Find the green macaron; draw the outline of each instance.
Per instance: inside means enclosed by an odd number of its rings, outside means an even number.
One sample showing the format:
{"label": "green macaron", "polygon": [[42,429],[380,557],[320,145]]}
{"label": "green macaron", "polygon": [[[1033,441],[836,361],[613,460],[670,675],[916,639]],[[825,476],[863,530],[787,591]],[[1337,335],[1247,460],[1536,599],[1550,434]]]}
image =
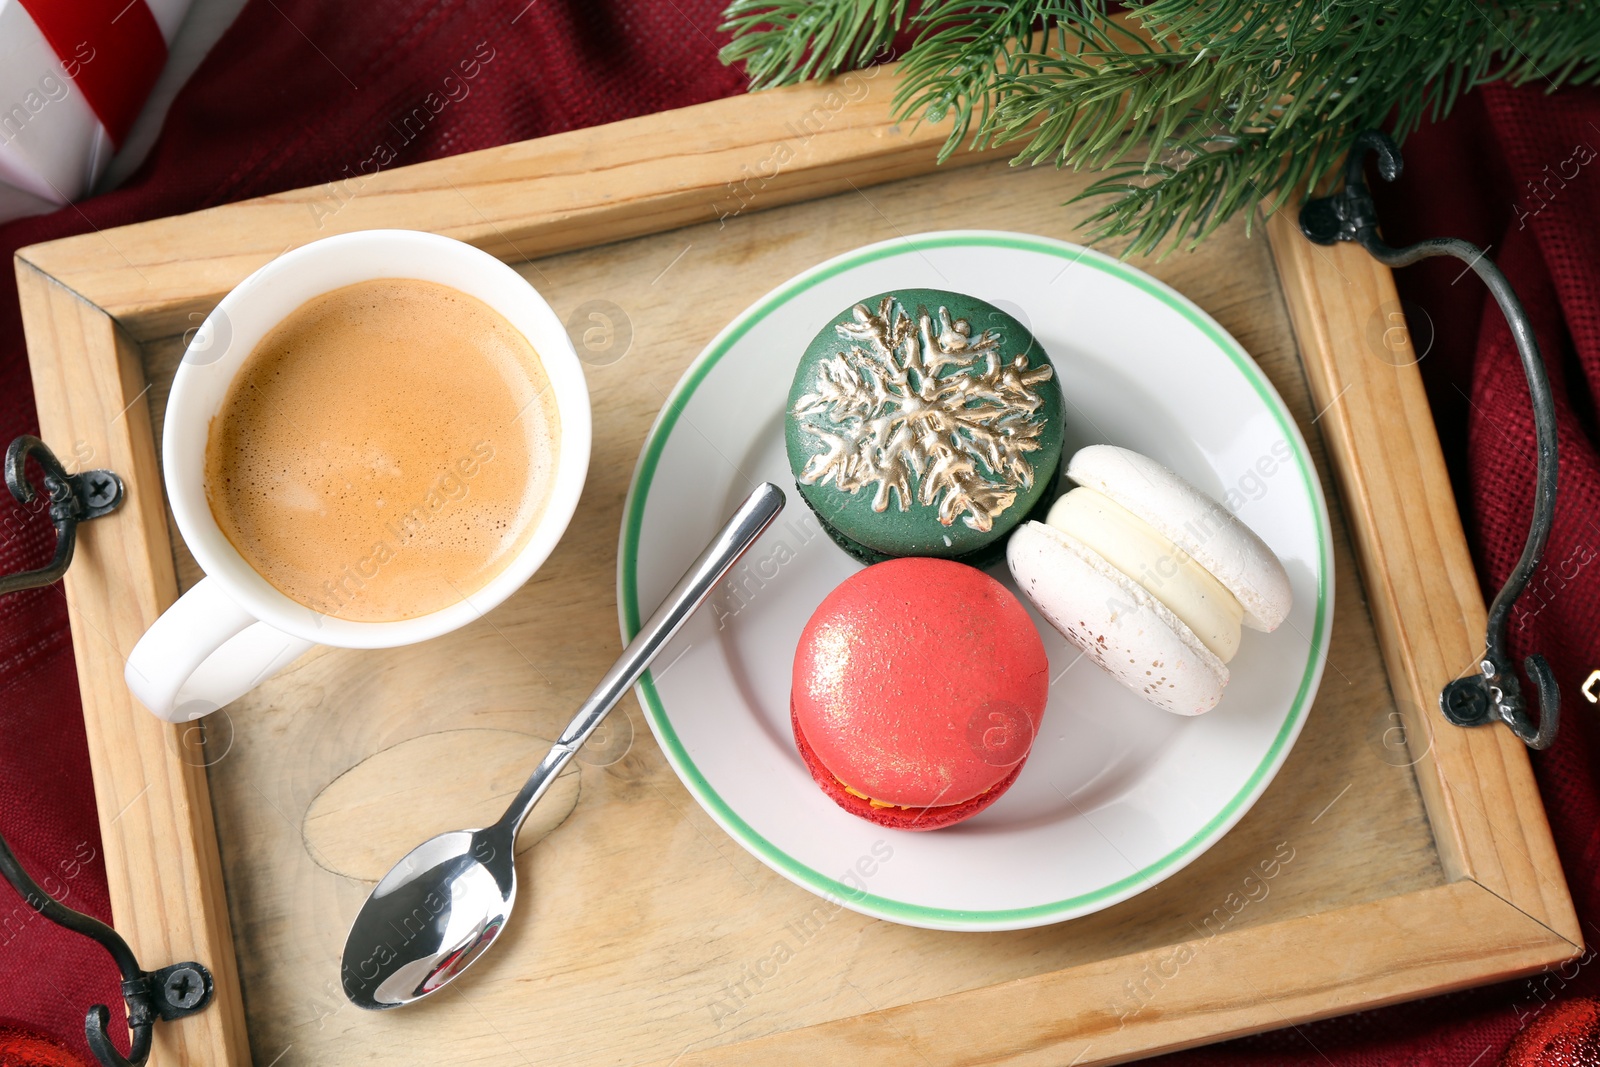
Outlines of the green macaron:
{"label": "green macaron", "polygon": [[786,450],[800,493],[836,542],[865,563],[901,556],[928,556],[978,562],[995,555],[1004,536],[1044,501],[1057,476],[1062,445],[1062,396],[1054,367],[1039,342],[1017,318],[978,298],[941,290],[905,289],[875,295],[844,309],[819,330],[800,360],[789,396],[786,421]]}

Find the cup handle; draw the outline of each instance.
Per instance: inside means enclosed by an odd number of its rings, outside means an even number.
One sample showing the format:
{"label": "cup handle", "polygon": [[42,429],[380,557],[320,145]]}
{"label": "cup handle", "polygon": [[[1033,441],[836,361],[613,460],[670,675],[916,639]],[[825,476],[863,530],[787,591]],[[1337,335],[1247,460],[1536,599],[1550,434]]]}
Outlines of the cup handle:
{"label": "cup handle", "polygon": [[125,681],[136,698],[160,719],[177,723],[189,721],[229,704],[312,648],[314,644],[260,622],[230,599],[215,580],[206,576],[169,607],[140,639],[126,660]]}

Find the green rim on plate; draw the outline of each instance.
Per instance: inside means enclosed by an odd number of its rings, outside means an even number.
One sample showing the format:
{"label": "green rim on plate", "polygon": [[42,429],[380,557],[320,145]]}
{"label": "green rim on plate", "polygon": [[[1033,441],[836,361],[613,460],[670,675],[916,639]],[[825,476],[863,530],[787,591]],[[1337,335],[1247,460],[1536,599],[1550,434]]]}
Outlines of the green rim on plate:
{"label": "green rim on plate", "polygon": [[[1176,311],[1225,353],[1259,395],[1292,446],[1297,468],[1309,499],[1315,504],[1320,496],[1304,443],[1278,396],[1253,361],[1219,325],[1185,297],[1142,272],[1091,250],[1047,239],[1014,234],[957,232],[898,239],[859,249],[813,268],[763,298],[725,329],[680,380],[650,432],[628,494],[619,557],[620,599],[625,642],[640,629],[637,556],[645,506],[663,449],[679,417],[708,374],[745,334],[774,310],[801,293],[841,273],[880,259],[937,248],[994,247],[1046,254],[1092,267],[1129,283]],[[666,714],[651,673],[645,672],[636,688],[642,707],[677,774],[711,815],[763,861],[795,881],[832,900],[893,920],[952,929],[983,929],[1072,913],[1122,892],[1192,858],[1212,842],[1220,828],[1241,816],[1278,762],[1308,711],[1327,625],[1330,533],[1324,507],[1314,507],[1321,561],[1318,570],[1316,607],[1307,663],[1289,714],[1257,767],[1231,800],[1188,840],[1149,865],[1097,890],[1047,904],[987,911],[936,908],[889,899],[856,890],[799,862],[760,835],[725,802],[693,763]]]}

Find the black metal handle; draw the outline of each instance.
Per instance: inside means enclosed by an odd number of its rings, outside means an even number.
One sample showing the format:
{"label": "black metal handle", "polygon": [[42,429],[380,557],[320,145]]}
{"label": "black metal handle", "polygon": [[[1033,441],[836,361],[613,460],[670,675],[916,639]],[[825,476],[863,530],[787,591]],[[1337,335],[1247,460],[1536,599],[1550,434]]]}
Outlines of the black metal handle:
{"label": "black metal handle", "polygon": [[57,532],[56,548],[51,563],[42,569],[0,577],[0,595],[51,584],[63,576],[73,558],[78,523],[100,517],[119,506],[125,494],[121,477],[108,470],[92,470],[74,475],[68,473],[48,447],[38,437],[23,435],[12,441],[5,455],[5,481],[13,497],[24,506],[35,503],[36,492],[26,476],[26,462],[31,455],[44,469],[50,519]]}
{"label": "black metal handle", "polygon": [[[85,1031],[90,1050],[104,1067],[143,1067],[149,1057],[156,1018],[172,1021],[204,1009],[214,997],[214,981],[209,969],[196,962],[184,962],[146,973],[125,940],[110,927],[51,898],[29,874],[0,835],[0,873],[19,892],[26,904],[47,920],[99,943],[111,956],[120,972],[131,1037],[129,1055],[123,1056],[107,1032],[111,1013],[103,1003],[92,1006],[86,1014]],[[0,577],[0,595],[48,585],[62,578],[73,558],[78,524],[115,511],[125,496],[121,477],[106,469],[70,475],[39,438],[24,434],[12,442],[5,455],[5,482],[18,502],[27,506],[38,498],[24,471],[29,456],[44,468],[50,518],[58,536],[52,563],[40,569]]]}
{"label": "black metal handle", "polygon": [[99,943],[113,959],[122,977],[122,986],[132,1038],[129,1056],[123,1057],[108,1035],[109,1011],[103,1003],[92,1006],[86,1014],[86,1037],[92,1051],[104,1067],[141,1067],[149,1057],[155,1019],[171,1021],[204,1009],[213,998],[214,984],[208,968],[190,961],[146,973],[125,941],[113,928],[54,899],[32,878],[0,836],[0,873],[22,896],[25,902],[45,919]]}
{"label": "black metal handle", "polygon": [[1537,466],[1533,518],[1520,560],[1489,608],[1484,654],[1475,673],[1451,681],[1440,694],[1440,708],[1451,723],[1468,727],[1500,720],[1531,748],[1542,751],[1553,743],[1559,723],[1559,688],[1545,657],[1534,652],[1523,663],[1538,692],[1539,716],[1536,724],[1527,711],[1518,677],[1506,651],[1506,631],[1513,606],[1536,570],[1553,524],[1558,480],[1558,451],[1555,412],[1548,379],[1531,322],[1505,276],[1474,244],[1455,238],[1432,239],[1396,249],[1380,239],[1375,206],[1363,175],[1367,154],[1376,152],[1378,172],[1385,181],[1394,181],[1403,171],[1403,160],[1391,138],[1376,130],[1361,132],[1345,164],[1344,187],[1332,195],[1305,202],[1299,217],[1301,232],[1313,242],[1325,245],[1354,240],[1385,265],[1399,268],[1433,256],[1447,255],[1462,260],[1485,282],[1506,318],[1520,355],[1534,409],[1537,449]]}

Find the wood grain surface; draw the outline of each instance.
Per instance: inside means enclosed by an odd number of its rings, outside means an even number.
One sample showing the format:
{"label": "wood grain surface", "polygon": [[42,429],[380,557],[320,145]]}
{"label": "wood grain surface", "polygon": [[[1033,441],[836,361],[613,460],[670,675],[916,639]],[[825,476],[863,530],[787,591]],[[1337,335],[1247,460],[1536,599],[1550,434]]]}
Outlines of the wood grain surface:
{"label": "wood grain surface", "polygon": [[[1300,742],[1256,808],[1212,850],[1170,879],[1103,913],[1039,930],[974,935],[903,928],[832,907],[771,873],[721,832],[676,782],[629,697],[563,785],[573,804],[552,809],[520,863],[525,894],[501,945],[448,993],[404,1012],[367,1015],[346,1004],[336,982],[342,937],[378,866],[443,824],[493,816],[515,784],[517,759],[555,733],[618,651],[614,557],[624,491],[647,428],[684,367],[732,316],[790,275],[856,245],[930,229],[983,226],[1077,239],[1085,208],[1060,206],[1088,177],[986,163],[926,175],[940,132],[886,121],[894,74],[761,94],[376,175],[361,186],[305,190],[22,250],[18,267],[45,438],[61,448],[81,440],[134,487],[121,513],[87,527],[67,585],[117,922],[149,965],[197,956],[219,973],[218,1007],[162,1032],[155,1063],[262,1064],[836,1062],[1098,1064],[1529,971],[1575,955],[1581,942],[1523,751],[1501,731],[1457,731],[1439,718],[1430,694],[1469,662],[1483,612],[1415,371],[1384,375],[1362,338],[1393,292],[1388,275],[1350,248],[1308,252],[1274,219],[1277,270],[1265,239],[1236,221],[1195,253],[1136,263],[1190,296],[1242,342],[1282,393],[1313,448],[1324,483],[1349,495],[1354,535],[1334,494],[1336,609],[1328,670]],[[591,473],[569,535],[529,585],[480,622],[419,648],[366,652],[320,649],[195,731],[163,726],[134,705],[121,681],[123,657],[151,618],[198,574],[163,511],[154,443],[185,333],[242,276],[283,250],[332,232],[399,225],[453,234],[513,260],[563,318],[594,311],[597,334],[580,342],[597,418]]]}

